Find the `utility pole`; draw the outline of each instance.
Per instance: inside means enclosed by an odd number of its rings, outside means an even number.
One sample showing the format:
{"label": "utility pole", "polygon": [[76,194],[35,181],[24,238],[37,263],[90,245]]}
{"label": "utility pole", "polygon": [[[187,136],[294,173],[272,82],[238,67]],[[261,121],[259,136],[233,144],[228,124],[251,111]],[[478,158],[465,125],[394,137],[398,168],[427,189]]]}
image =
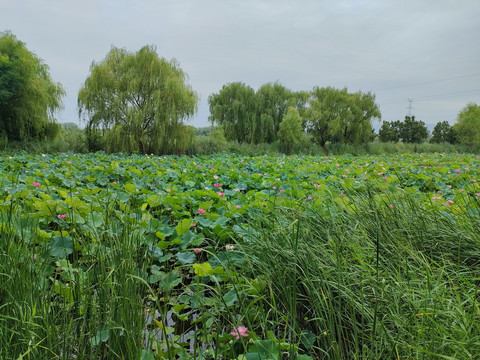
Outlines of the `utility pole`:
{"label": "utility pole", "polygon": [[414,100],[412,98],[408,98],[409,105],[408,106],[408,116],[411,117],[412,115],[412,111],[413,107],[412,104]]}

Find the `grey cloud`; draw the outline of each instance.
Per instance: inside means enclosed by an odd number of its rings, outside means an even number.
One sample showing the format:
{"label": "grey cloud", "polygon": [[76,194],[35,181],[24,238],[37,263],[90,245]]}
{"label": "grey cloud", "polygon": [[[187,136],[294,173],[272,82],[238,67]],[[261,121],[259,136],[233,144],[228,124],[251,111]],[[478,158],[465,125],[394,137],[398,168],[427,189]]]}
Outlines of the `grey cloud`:
{"label": "grey cloud", "polygon": [[142,0],[134,2],[123,0],[69,2],[57,0],[46,2],[26,0],[2,2],[0,6],[0,30],[10,30],[50,66],[52,77],[63,84],[67,90],[64,112],[60,114],[60,121],[76,121],[76,94],[88,74],[91,62],[102,60],[112,45],[135,51],[145,44],[155,45],[160,56],[170,59],[175,57],[189,77],[191,85],[201,96],[199,114],[192,120],[195,126],[205,125],[208,115],[207,97],[227,82],[242,81],[255,88],[266,82],[278,81],[295,90],[309,90],[314,86],[331,86],[375,92],[385,120],[402,119],[406,114],[407,98],[414,98],[414,111],[418,118],[428,123],[446,120],[453,122],[459,111],[470,101],[480,102],[479,78],[480,48],[476,45],[480,24],[476,18],[480,10],[480,2],[475,0],[451,1],[446,0],[402,1],[387,0],[365,1],[272,0],[214,1],[164,1]]}

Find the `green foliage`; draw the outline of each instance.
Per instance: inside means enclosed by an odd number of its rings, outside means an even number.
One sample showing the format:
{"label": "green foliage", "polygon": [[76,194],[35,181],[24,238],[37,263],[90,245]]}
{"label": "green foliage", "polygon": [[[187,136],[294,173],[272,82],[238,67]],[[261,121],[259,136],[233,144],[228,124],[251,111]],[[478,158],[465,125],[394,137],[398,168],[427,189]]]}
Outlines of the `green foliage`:
{"label": "green foliage", "polygon": [[54,112],[62,107],[61,98],[65,93],[60,83],[54,83],[50,77],[48,66],[39,58],[27,49],[24,43],[20,42],[11,32],[1,32],[0,37],[0,134],[9,141],[22,141],[52,139],[58,135],[59,129],[58,125],[54,124]]}
{"label": "green foliage", "polygon": [[256,93],[251,87],[241,83],[231,83],[222,87],[218,94],[213,94],[209,97],[210,113],[210,121],[224,128],[227,141],[235,141],[239,143],[257,144],[266,143],[271,144],[278,140],[277,136],[280,128],[280,124],[289,106],[294,106],[302,115],[305,110],[308,97],[308,92],[293,92],[278,83],[268,83],[261,86]]}
{"label": "green foliage", "polygon": [[382,124],[381,128],[379,130],[379,140],[382,142],[399,142],[400,140],[401,122],[397,120],[398,121],[390,122],[383,121]]}
{"label": "green foliage", "polygon": [[218,94],[211,94],[208,99],[210,110],[210,115],[209,119],[212,123],[221,126],[224,130],[226,139],[230,141],[234,140],[240,142],[255,143],[256,117],[256,102],[255,93],[253,89],[243,83],[237,82],[224,85]]}
{"label": "green foliage", "polygon": [[457,135],[458,139],[461,144],[469,145],[478,147],[480,144],[480,107],[474,103],[469,103],[464,107],[458,115],[456,123],[452,126],[454,130]]}
{"label": "green foliage", "polygon": [[384,121],[379,131],[379,140],[382,142],[397,142],[401,141],[405,143],[420,143],[428,138],[428,130],[424,122],[416,120],[414,116],[406,116],[404,121],[398,121],[388,122]]}
{"label": "green foliage", "polygon": [[381,116],[378,107],[375,103],[375,96],[370,93],[348,93],[346,88],[342,90],[335,89],[331,87],[323,88],[317,87],[312,90],[308,108],[304,115],[308,131],[312,134],[316,143],[323,147],[328,141],[336,143],[355,144],[365,143],[371,140],[373,133],[373,129],[371,123],[372,120]]}
{"label": "green foliage", "polygon": [[456,138],[456,134],[451,125],[446,121],[442,121],[444,122],[438,122],[435,126],[432,132],[432,137],[430,138],[430,142],[433,143],[448,143],[452,144],[456,143],[457,139]]}
{"label": "green foliage", "polygon": [[213,128],[209,126],[208,130],[207,135],[199,135],[195,136],[193,149],[191,151],[192,154],[203,155],[217,153],[225,151],[228,147],[228,143],[224,135],[223,127],[218,126]]}
{"label": "green foliage", "polygon": [[197,96],[186,82],[186,76],[174,60],[170,61],[158,57],[155,48],[151,46],[146,46],[135,53],[113,47],[104,60],[98,63],[92,63],[90,73],[78,95],[79,115],[87,119],[87,134],[89,138],[89,148],[93,150],[100,145],[97,137],[104,137],[106,150],[110,152],[155,153],[182,153],[191,141],[191,131],[185,131],[184,121],[196,112]]}
{"label": "green foliage", "polygon": [[277,140],[277,135],[280,128],[280,124],[284,116],[287,112],[287,108],[293,95],[292,92],[279,83],[268,83],[261,86],[256,92],[257,106],[258,111],[257,116],[255,136],[256,136],[255,143],[259,143],[263,142],[267,143],[271,143]]}
{"label": "green foliage", "polygon": [[427,139],[429,134],[424,122],[415,119],[415,116],[406,116],[404,121],[401,123],[400,130],[400,137],[403,142],[410,143],[420,143]]}
{"label": "green foliage", "polygon": [[72,123],[61,123],[61,129],[59,137],[57,141],[58,151],[66,152],[71,151],[78,153],[84,153],[88,151],[86,135],[84,130],[79,128],[78,124]]}
{"label": "green foliage", "polygon": [[301,142],[305,136],[302,126],[302,119],[297,110],[293,107],[289,107],[287,113],[280,124],[280,128],[278,132],[278,137],[280,142],[283,147],[284,152],[290,153],[295,145]]}
{"label": "green foliage", "polygon": [[224,148],[227,144],[227,141],[225,137],[223,128],[221,127],[214,127],[211,131],[210,136],[213,140],[216,145],[220,148]]}

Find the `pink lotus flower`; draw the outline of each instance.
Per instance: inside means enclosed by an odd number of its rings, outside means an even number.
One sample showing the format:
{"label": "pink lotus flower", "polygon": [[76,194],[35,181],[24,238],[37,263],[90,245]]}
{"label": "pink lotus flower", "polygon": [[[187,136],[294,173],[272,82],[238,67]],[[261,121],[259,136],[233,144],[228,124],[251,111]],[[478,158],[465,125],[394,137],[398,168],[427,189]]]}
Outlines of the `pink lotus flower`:
{"label": "pink lotus flower", "polygon": [[64,219],[68,216],[67,215],[63,214],[59,214],[58,217],[60,219]]}
{"label": "pink lotus flower", "polygon": [[307,200],[312,200],[313,198],[310,194],[307,198]]}
{"label": "pink lotus flower", "polygon": [[197,254],[202,252],[203,250],[204,249],[197,248],[193,250],[196,254],[197,252]]}
{"label": "pink lotus flower", "polygon": [[33,182],[32,186],[33,185],[35,187],[40,187],[40,183],[36,182]]}
{"label": "pink lotus flower", "polygon": [[457,175],[458,174],[461,173],[461,170],[456,170]]}
{"label": "pink lotus flower", "polygon": [[206,211],[204,209],[200,208],[198,209],[198,213],[202,215],[205,214]]}
{"label": "pink lotus flower", "polygon": [[221,196],[219,197],[224,197],[225,195],[225,194],[221,192],[217,192],[217,195]]}
{"label": "pink lotus flower", "polygon": [[230,332],[230,335],[234,335],[237,340],[241,337],[240,336],[244,337],[248,337],[248,336],[247,332],[248,328],[243,326],[239,326],[236,330],[235,328],[234,331]]}
{"label": "pink lotus flower", "polygon": [[346,195],[342,193],[338,196],[341,198],[345,197]]}
{"label": "pink lotus flower", "polygon": [[280,193],[282,193],[283,195],[284,191],[283,188],[282,190],[281,188]]}
{"label": "pink lotus flower", "polygon": [[216,183],[215,182],[214,187],[221,187],[221,185]]}
{"label": "pink lotus flower", "polygon": [[241,206],[239,205],[236,206],[237,209],[241,209]]}

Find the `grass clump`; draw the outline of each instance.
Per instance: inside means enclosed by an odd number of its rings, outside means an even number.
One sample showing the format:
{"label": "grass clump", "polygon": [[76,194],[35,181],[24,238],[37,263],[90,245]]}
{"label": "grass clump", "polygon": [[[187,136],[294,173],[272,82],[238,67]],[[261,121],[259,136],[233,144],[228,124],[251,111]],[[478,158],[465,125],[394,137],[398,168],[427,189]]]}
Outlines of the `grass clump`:
{"label": "grass clump", "polygon": [[[369,192],[352,196],[347,211],[331,205],[336,199],[323,198],[323,209],[309,207],[301,210],[289,208],[279,209],[274,217],[256,219],[254,227],[263,228],[261,236],[251,237],[242,249],[247,255],[253,274],[269,284],[265,299],[268,309],[268,327],[280,329],[288,325],[291,341],[297,342],[316,359],[390,359],[411,358],[432,359],[436,358],[473,359],[480,351],[479,273],[478,268],[480,257],[479,218],[464,212],[456,216],[421,205],[408,196],[396,197],[393,204],[377,202],[374,195]],[[478,203],[470,203],[469,211],[478,210]]]}

